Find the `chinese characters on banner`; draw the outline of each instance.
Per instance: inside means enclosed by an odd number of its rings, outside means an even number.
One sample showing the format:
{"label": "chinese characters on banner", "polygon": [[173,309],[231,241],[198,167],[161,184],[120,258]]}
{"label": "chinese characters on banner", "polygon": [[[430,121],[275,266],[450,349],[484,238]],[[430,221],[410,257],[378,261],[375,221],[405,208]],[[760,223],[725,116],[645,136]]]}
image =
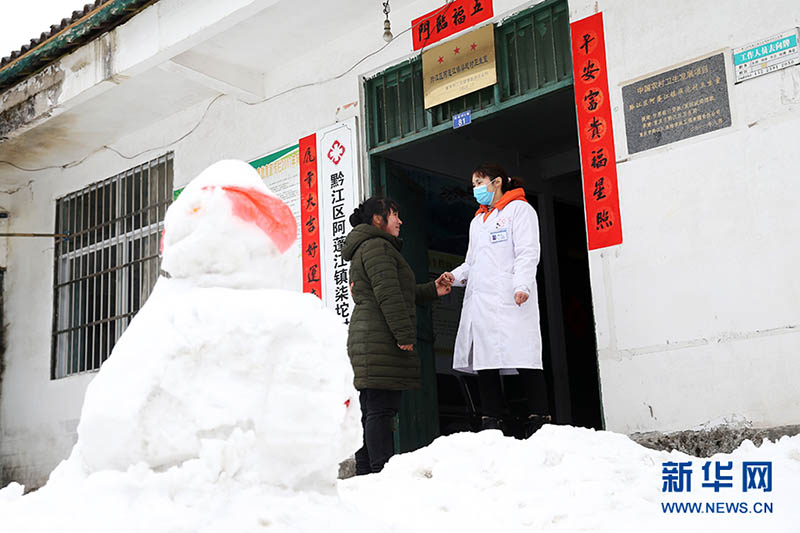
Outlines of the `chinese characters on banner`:
{"label": "chinese characters on banner", "polygon": [[299,140],[300,164],[300,190],[302,274],[303,292],[311,293],[322,298],[320,235],[317,159],[317,152],[316,133],[303,138]]}
{"label": "chinese characters on banner", "polygon": [[412,32],[413,50],[418,50],[463,30],[493,17],[493,7],[492,0],[454,0],[441,7],[412,21]]}
{"label": "chinese characters on banner", "polygon": [[356,206],[356,173],[355,160],[357,149],[355,133],[356,129],[355,117],[318,133],[318,147],[320,175],[319,195],[322,211],[320,215],[322,224],[321,243],[323,254],[322,270],[323,276],[323,300],[326,307],[335,311],[348,324],[353,305],[349,288],[349,264],[345,262],[342,256],[343,243],[348,232],[347,219]]}
{"label": "chinese characters on banner", "polygon": [[616,162],[606,64],[602,12],[570,24],[574,77],[574,89],[576,101],[588,242],[589,250],[620,244],[622,240],[622,234],[617,181]]}

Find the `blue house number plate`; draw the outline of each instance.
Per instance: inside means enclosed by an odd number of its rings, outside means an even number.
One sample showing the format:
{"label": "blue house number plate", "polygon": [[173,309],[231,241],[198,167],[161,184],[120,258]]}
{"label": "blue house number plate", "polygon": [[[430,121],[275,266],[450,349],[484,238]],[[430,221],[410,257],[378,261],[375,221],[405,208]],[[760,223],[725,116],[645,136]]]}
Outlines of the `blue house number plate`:
{"label": "blue house number plate", "polygon": [[471,110],[466,111],[455,115],[453,115],[453,127],[454,129],[471,124]]}

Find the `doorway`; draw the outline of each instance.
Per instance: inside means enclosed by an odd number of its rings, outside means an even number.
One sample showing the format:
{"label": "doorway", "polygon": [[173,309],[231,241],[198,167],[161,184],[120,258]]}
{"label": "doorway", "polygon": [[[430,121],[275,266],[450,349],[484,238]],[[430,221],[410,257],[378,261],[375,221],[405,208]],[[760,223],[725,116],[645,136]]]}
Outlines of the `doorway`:
{"label": "doorway", "polygon": [[[603,429],[598,375],[595,331],[591,297],[578,146],[572,85],[483,116],[463,128],[444,130],[370,153],[371,193],[390,195],[399,203],[404,224],[401,235],[405,242],[403,252],[421,283],[460,264],[466,254],[469,224],[477,207],[470,185],[471,171],[481,163],[496,162],[524,180],[527,200],[536,210],[539,218],[541,258],[537,273],[544,368],[548,386],[550,409],[556,423]],[[405,452],[427,444],[438,435],[478,428],[482,405],[473,376],[452,371],[452,354],[464,289],[455,289],[452,294],[429,307],[418,309],[419,350],[423,361],[423,391],[407,394],[400,417],[398,449]],[[514,375],[503,378],[510,417],[524,410],[520,387]]]}

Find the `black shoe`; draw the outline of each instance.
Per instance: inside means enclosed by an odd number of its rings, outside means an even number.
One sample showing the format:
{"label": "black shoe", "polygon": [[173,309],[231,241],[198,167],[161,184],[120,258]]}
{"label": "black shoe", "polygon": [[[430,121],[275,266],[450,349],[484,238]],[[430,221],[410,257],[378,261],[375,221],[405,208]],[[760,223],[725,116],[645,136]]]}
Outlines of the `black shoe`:
{"label": "black shoe", "polygon": [[549,415],[542,415],[530,414],[525,424],[525,438],[528,438],[541,428],[543,425],[552,423],[552,417]]}
{"label": "black shoe", "polygon": [[503,427],[502,419],[494,417],[486,416],[481,416],[481,430],[491,430],[493,429],[502,431]]}

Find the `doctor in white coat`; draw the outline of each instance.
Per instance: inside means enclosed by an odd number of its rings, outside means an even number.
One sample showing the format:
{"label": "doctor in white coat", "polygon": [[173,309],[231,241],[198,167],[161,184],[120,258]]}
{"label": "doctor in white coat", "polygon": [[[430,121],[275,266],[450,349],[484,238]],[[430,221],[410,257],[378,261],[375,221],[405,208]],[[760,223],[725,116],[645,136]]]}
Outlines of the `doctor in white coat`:
{"label": "doctor in white coat", "polygon": [[484,164],[474,170],[472,178],[474,195],[480,206],[470,225],[468,249],[465,262],[443,277],[457,286],[467,286],[456,340],[453,365],[454,370],[477,373],[481,396],[483,429],[502,429],[503,400],[500,379],[500,370],[517,370],[526,389],[529,414],[525,432],[527,437],[550,420],[543,368],[536,275],[540,249],[538,219],[535,210],[526,200],[521,180],[510,177],[500,165]]}

